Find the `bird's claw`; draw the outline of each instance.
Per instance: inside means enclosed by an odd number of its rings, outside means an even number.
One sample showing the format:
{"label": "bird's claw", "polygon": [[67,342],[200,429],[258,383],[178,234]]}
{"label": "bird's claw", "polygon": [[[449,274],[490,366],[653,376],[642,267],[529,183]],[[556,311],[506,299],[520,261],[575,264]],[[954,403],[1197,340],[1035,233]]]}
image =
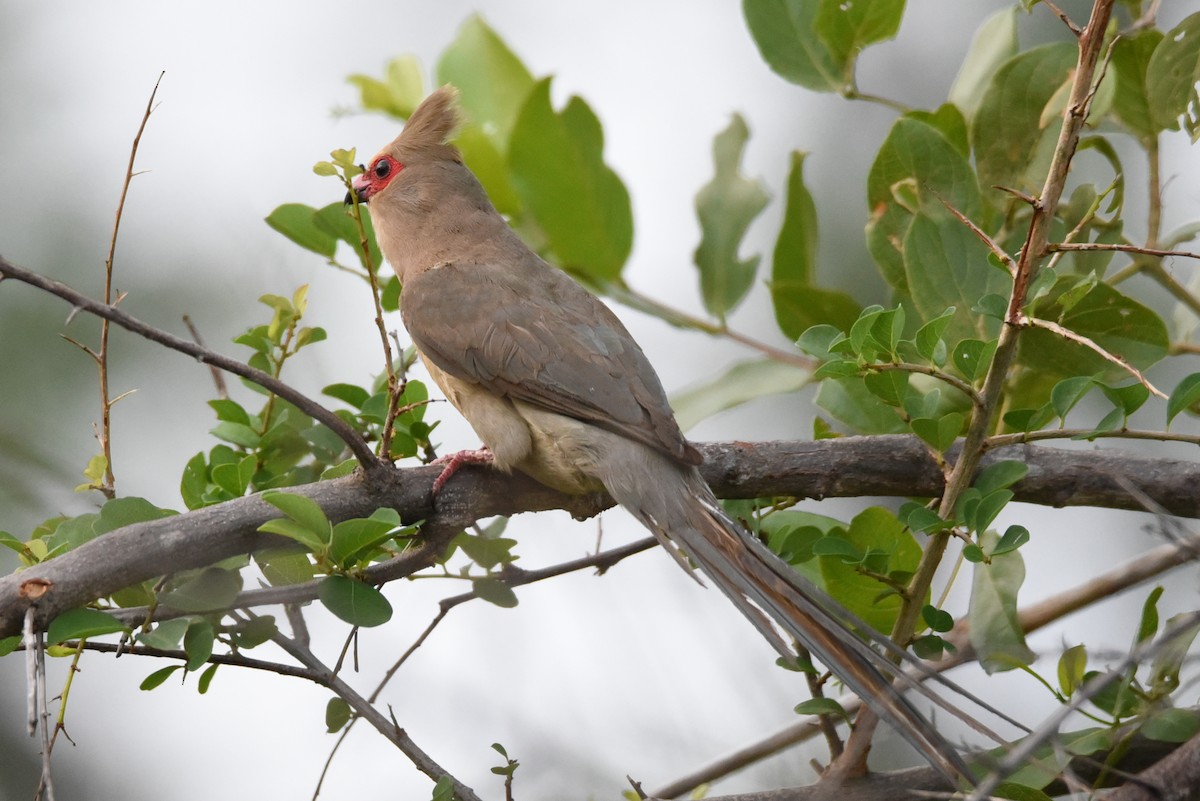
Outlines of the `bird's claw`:
{"label": "bird's claw", "polygon": [[466,465],[482,465],[491,464],[494,460],[494,455],[487,445],[475,450],[464,450],[448,455],[440,457],[432,462],[433,465],[444,465],[443,470],[434,482],[431,493],[436,496],[452,476],[462,467]]}

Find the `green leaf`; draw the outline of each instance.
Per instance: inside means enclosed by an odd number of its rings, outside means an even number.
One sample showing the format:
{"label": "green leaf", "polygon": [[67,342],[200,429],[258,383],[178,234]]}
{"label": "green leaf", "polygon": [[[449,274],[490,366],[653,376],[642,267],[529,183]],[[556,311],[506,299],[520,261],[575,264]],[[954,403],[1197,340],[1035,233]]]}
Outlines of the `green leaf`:
{"label": "green leaf", "polygon": [[750,180],[740,173],[741,160],[749,131],[742,117],[735,114],[728,127],[715,137],[713,150],[716,175],[696,194],[695,205],[702,232],[701,240],[693,258],[700,271],[702,296],[708,312],[721,319],[741,302],[753,283],[759,260],[757,255],[744,260],[739,257],[738,250],[748,227],[767,205],[769,197],[761,181]]}
{"label": "green leaf", "polygon": [[840,65],[843,74],[852,77],[855,61],[859,52],[867,45],[894,38],[898,30],[904,10],[905,0],[860,0],[852,3],[841,0],[820,0],[814,26],[819,37],[829,49],[836,63]]}
{"label": "green leaf", "polygon": [[1079,644],[1065,650],[1058,662],[1058,676],[1059,686],[1064,696],[1069,698],[1082,683],[1087,668],[1087,655],[1086,646]]}
{"label": "green leaf", "polygon": [[[858,565],[849,563],[837,556],[823,556],[818,560],[825,588],[845,606],[879,631],[889,633],[901,608],[901,601],[889,585],[861,572]],[[878,573],[885,574],[897,571],[915,571],[921,557],[921,549],[910,531],[888,510],[881,507],[870,507],[854,517],[846,534],[846,541],[862,555],[882,557],[870,566]]]}
{"label": "green leaf", "polygon": [[[368,268],[368,262],[363,257],[361,249],[361,239],[350,208],[341,202],[334,202],[323,207],[314,213],[314,223],[322,230],[348,245],[360,260],[364,270]],[[369,262],[372,271],[378,271],[382,263],[383,259],[376,242],[370,216],[364,214],[361,218],[369,249]]]}
{"label": "green leaf", "polygon": [[317,226],[315,219],[316,209],[298,202],[280,205],[265,218],[269,226],[302,247],[328,258],[333,258],[338,240]]}
{"label": "green leaf", "polygon": [[128,630],[128,626],[108,613],[96,609],[80,608],[67,611],[57,616],[50,624],[47,634],[48,645],[54,645],[70,640],[89,638],[115,632]]}
{"label": "green leaf", "polygon": [[991,794],[994,798],[1005,799],[1009,801],[1054,801],[1045,791],[1011,781],[1006,781],[1000,783]]}
{"label": "green leaf", "polygon": [[972,485],[982,494],[986,495],[996,490],[1010,487],[1023,479],[1028,474],[1028,466],[1023,462],[1015,460],[1002,460],[989,465],[979,472]]}
{"label": "green leaf", "polygon": [[246,425],[232,422],[222,422],[209,431],[214,437],[244,448],[253,449],[259,446],[261,438],[258,432]]}
{"label": "green leaf", "polygon": [[207,693],[212,681],[219,666],[219,663],[213,663],[206,668],[201,674],[197,683],[197,692],[202,695]]}
{"label": "green leaf", "polygon": [[514,187],[541,229],[560,266],[600,282],[617,279],[632,247],[633,223],[629,194],[618,176],[603,161],[603,135],[600,122],[584,100],[572,96],[561,113],[555,112],[550,103],[550,78],[535,84],[514,125],[508,155]]}
{"label": "green leaf", "polygon": [[344,521],[335,525],[332,531],[330,556],[338,566],[349,567],[366,552],[389,539],[396,526],[389,521],[367,518],[357,518]]}
{"label": "green leaf", "polygon": [[235,463],[226,463],[217,465],[212,468],[212,481],[218,486],[235,497],[240,497],[244,495],[258,467],[258,457],[254,454],[248,454],[247,456]]}
{"label": "green leaf", "polygon": [[891,406],[902,407],[909,390],[909,373],[899,370],[888,370],[886,371],[873,371],[866,374],[863,380],[867,390]]}
{"label": "green leaf", "polygon": [[[307,553],[296,553],[293,549],[268,550],[255,555],[268,582],[274,586],[290,585],[308,581],[314,576],[314,567]],[[313,549],[309,543],[300,543],[310,550],[320,551],[323,546],[319,543],[311,543],[319,546]],[[294,525],[293,521],[281,521]],[[307,529],[301,530],[311,536]]]}
{"label": "green leaf", "polygon": [[811,0],[743,0],[743,13],[752,36],[763,58],[771,69],[787,80],[816,91],[838,91],[845,84],[842,66],[816,33],[816,18],[820,4]]}
{"label": "green leaf", "polygon": [[1146,67],[1147,103],[1153,123],[1160,129],[1178,130],[1181,125],[1195,143],[1200,132],[1200,117],[1196,108],[1199,101],[1196,84],[1200,79],[1200,12],[1188,16],[1164,36],[1155,48]]}
{"label": "green leaf", "polygon": [[214,567],[206,569],[163,595],[160,600],[162,605],[185,612],[202,612],[228,609],[242,588],[242,580],[239,573]]}
{"label": "green leaf", "polygon": [[[979,186],[974,170],[962,153],[938,129],[927,123],[910,117],[903,117],[895,122],[879,151],[868,175],[868,203],[870,219],[867,225],[867,244],[884,277],[894,289],[904,291],[908,284],[902,247],[915,214],[921,213],[934,219],[947,216],[946,203],[970,219],[978,219],[982,208]],[[898,196],[907,197],[911,191],[912,198],[901,203]],[[928,316],[940,313],[944,306]]]}
{"label": "green leaf", "polygon": [[301,526],[316,534],[321,542],[329,543],[331,535],[331,526],[329,520],[316,502],[305,496],[277,491],[269,491],[261,494],[262,500],[276,507]]}
{"label": "green leaf", "polygon": [[818,237],[818,227],[815,204],[803,181],[803,164],[806,154],[794,150],[792,154],[783,224],[773,254],[771,280],[769,284],[777,322],[784,334],[794,340],[813,325],[828,323],[840,328],[849,328],[859,311],[859,305],[847,294],[813,286]]}
{"label": "green leaf", "polygon": [[350,720],[352,712],[348,703],[340,697],[335,696],[328,701],[325,712],[325,722],[327,729],[327,733],[335,733],[341,730]]}
{"label": "green leaf", "polygon": [[235,401],[228,399],[216,399],[208,401],[208,404],[216,413],[218,420],[239,423],[246,425],[250,425],[250,419],[249,415],[243,407]]}
{"label": "green leaf", "polygon": [[928,604],[922,608],[922,618],[932,631],[943,633],[951,631],[954,626],[954,620],[952,614]]}
{"label": "green leaf", "polygon": [[[1027,665],[1036,657],[1026,644],[1017,616],[1017,594],[1025,577],[1025,567],[1019,551],[1013,551],[976,564],[974,569],[968,618],[970,641],[978,653],[981,666],[990,674]],[[997,536],[987,531],[979,533],[980,541],[985,550],[995,545]]]}
{"label": "green leaf", "polygon": [[968,120],[973,117],[983,97],[985,89],[1000,65],[1018,53],[1017,24],[1018,7],[1014,4],[990,16],[982,23],[972,39],[965,58],[950,90],[948,98],[963,114]]}
{"label": "green leaf", "polygon": [[912,650],[919,658],[932,661],[940,659],[947,652],[953,653],[956,649],[946,640],[936,635],[924,635],[912,640]]}
{"label": "green leaf", "polygon": [[443,53],[437,65],[438,85],[450,83],[459,89],[461,105],[472,125],[487,133],[502,154],[506,151],[523,104],[534,89],[535,82],[527,68],[492,28],[478,15],[471,15],[462,26],[456,39]]}
{"label": "green leaf", "polygon": [[773,359],[760,359],[736,364],[712,380],[677,393],[671,397],[671,405],[681,428],[686,431],[701,421],[727,409],[733,408],[760,397],[798,391],[807,384],[812,376],[808,371]]}
{"label": "green leaf", "polygon": [[472,582],[473,591],[479,598],[502,608],[512,608],[518,605],[518,599],[513,590],[505,581],[492,577],[481,577]]}
{"label": "green leaf", "polygon": [[206,663],[212,654],[215,637],[215,632],[211,623],[204,619],[200,619],[191,622],[184,637],[184,650],[187,655],[186,669],[190,672],[198,669]]}
{"label": "green leaf", "polygon": [[318,596],[323,605],[332,613],[342,620],[353,625],[363,627],[374,627],[387,622],[392,617],[392,606],[379,590],[358,580],[338,575],[331,575],[324,579],[318,587]]}
{"label": "green leaf", "polygon": [[517,540],[500,537],[492,537],[471,535],[464,532],[458,535],[452,543],[458,547],[475,563],[486,570],[514,561],[514,557],[511,551]]}
{"label": "green leaf", "polygon": [[402,55],[388,63],[383,81],[367,76],[358,74],[349,76],[348,82],[359,88],[361,97],[360,101],[364,109],[381,111],[399,119],[407,119],[424,96],[424,80],[419,60],[414,55]]}
{"label": "green leaf", "polygon": [[791,283],[808,286],[813,282],[819,229],[814,201],[804,182],[803,169],[806,153],[793,150],[787,183],[785,208],[783,221],[773,254],[772,269],[772,283],[782,284]]}
{"label": "green leaf", "polygon": [[946,356],[945,351],[944,334],[955,315],[956,309],[952,307],[945,310],[938,316],[931,319],[918,330],[913,341],[918,354],[928,362],[935,364],[943,364]]}
{"label": "green leaf", "polygon": [[153,672],[143,680],[139,686],[141,690],[146,691],[153,690],[162,684],[175,672],[183,668],[183,665],[175,664]]}
{"label": "green leaf", "polygon": [[815,401],[818,406],[856,432],[862,434],[907,433],[907,427],[894,412],[893,408],[879,402],[878,398],[866,389],[863,379],[855,378],[825,380],[821,382]]}
{"label": "green leaf", "polygon": [[176,618],[156,624],[151,631],[137,634],[137,640],[145,646],[165,650],[173,650],[178,648],[188,628],[190,621],[186,618]]}
{"label": "green leaf", "polygon": [[322,390],[322,394],[341,400],[353,408],[360,409],[370,396],[367,390],[360,386],[344,383],[339,383],[326,386]]}
{"label": "green leaf", "polygon": [[453,801],[456,797],[454,791],[454,785],[450,777],[444,775],[439,777],[435,785],[431,799],[431,801]]}
{"label": "green leaf", "polygon": [[1053,141],[1059,129],[1057,117],[1044,118],[1045,109],[1068,80],[1070,71],[1076,64],[1076,48],[1075,44],[1057,43],[1026,50],[1009,59],[994,73],[972,122],[972,143],[976,158],[979,183],[984,186],[998,185],[1031,191],[1040,191],[1041,165],[1046,156],[1043,140]]}
{"label": "green leaf", "polygon": [[1075,376],[1058,382],[1051,391],[1051,403],[1055,413],[1058,417],[1064,420],[1072,408],[1088,393],[1096,386],[1095,380],[1089,376]]}
{"label": "green leaf", "polygon": [[208,487],[207,464],[203,452],[194,455],[186,464],[180,481],[180,493],[186,507],[190,510],[195,510],[206,505],[204,495]]}
{"label": "green leaf", "polygon": [[936,450],[943,453],[953,445],[963,428],[965,417],[961,413],[952,412],[937,418],[921,418],[911,420],[910,424],[915,434]]}
{"label": "green leaf", "polygon": [[984,342],[976,339],[967,339],[959,342],[955,347],[952,356],[952,362],[966,380],[973,383],[981,379],[986,375],[996,348],[996,340]]}
{"label": "green leaf", "polygon": [[811,698],[798,704],[794,708],[795,713],[801,715],[830,715],[849,722],[850,719],[845,709],[835,700],[831,698],[819,697],[821,698]]}
{"label": "green leaf", "polygon": [[1103,393],[1122,413],[1124,417],[1128,417],[1138,410],[1149,397],[1149,390],[1144,384],[1136,383],[1120,387],[1111,387],[1101,383],[1100,388]]}
{"label": "green leaf", "polygon": [[[1193,642],[1200,631],[1200,625],[1194,625],[1186,628],[1158,650],[1152,661],[1149,682],[1152,689],[1159,696],[1169,694],[1179,687],[1180,682],[1179,673]],[[1171,628],[1182,619],[1186,617],[1186,613],[1169,618],[1165,628]]]}
{"label": "green leaf", "polygon": [[1170,394],[1167,405],[1167,425],[1169,426],[1178,414],[1193,407],[1200,402],[1200,373],[1192,373],[1179,382]]}
{"label": "green leaf", "polygon": [[1147,738],[1163,742],[1182,743],[1190,739],[1200,732],[1200,717],[1190,710],[1175,708],[1171,708],[1153,714],[1138,731]]}
{"label": "green leaf", "polygon": [[1029,541],[1030,537],[1030,533],[1025,527],[1018,525],[1011,525],[1006,530],[992,551],[992,556],[1001,555],[1013,551],[1019,548]]}
{"label": "green leaf", "polygon": [[990,294],[1008,294],[1013,283],[1007,273],[991,268],[988,263],[989,248],[960,221],[941,213],[934,216],[919,214],[913,218],[903,242],[903,256],[907,289],[921,319],[933,319],[943,314],[947,308],[957,309],[946,336],[951,342],[967,338],[992,339],[999,333],[999,320],[972,312],[973,305],[980,298]]}

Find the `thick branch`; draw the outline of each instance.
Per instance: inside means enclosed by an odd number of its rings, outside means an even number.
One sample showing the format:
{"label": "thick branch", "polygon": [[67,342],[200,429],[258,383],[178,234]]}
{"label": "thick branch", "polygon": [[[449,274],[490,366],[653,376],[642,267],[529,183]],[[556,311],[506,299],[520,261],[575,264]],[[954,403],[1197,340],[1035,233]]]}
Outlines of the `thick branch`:
{"label": "thick branch", "polygon": [[[36,602],[41,625],[58,614],[135,583],[161,575],[199,567],[286,541],[256,531],[264,521],[280,516],[277,509],[252,496],[172,517],[133,525],[108,533],[57,558],[0,579],[0,637],[17,633],[24,609]],[[873,496],[937,496],[943,488],[941,471],[918,439],[906,435],[797,442],[710,444],[702,446],[705,476],[720,497],[750,498],[776,495],[814,498]],[[481,518],[563,508],[577,517],[591,516],[612,503],[603,497],[567,497],[521,476],[507,476],[488,469],[466,468],[439,494],[436,511],[430,506],[430,487],[440,468],[424,467],[405,470],[378,470],[288,490],[315,499],[333,521],[365,516],[384,505],[398,510],[406,521],[425,520],[426,544],[372,569],[371,579],[384,581],[407,575],[434,562],[454,532]],[[1125,509],[1144,509],[1128,488],[1137,489],[1168,513],[1200,519],[1200,464],[1179,460],[1145,458],[1115,451],[1070,451],[1028,444],[993,450],[980,465],[1013,458],[1029,465],[1028,477],[1013,487],[1018,501],[1054,506],[1083,505]]]}

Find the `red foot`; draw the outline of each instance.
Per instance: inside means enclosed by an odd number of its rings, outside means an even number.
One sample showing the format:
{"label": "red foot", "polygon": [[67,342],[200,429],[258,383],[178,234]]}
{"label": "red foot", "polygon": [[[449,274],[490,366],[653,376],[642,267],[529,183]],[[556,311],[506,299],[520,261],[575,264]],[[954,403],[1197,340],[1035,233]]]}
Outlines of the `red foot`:
{"label": "red foot", "polygon": [[465,450],[449,455],[441,457],[433,461],[433,465],[446,465],[433,484],[432,493],[435,497],[439,493],[448,480],[463,466],[472,464],[477,465],[491,464],[494,460],[494,455],[486,445],[476,450]]}

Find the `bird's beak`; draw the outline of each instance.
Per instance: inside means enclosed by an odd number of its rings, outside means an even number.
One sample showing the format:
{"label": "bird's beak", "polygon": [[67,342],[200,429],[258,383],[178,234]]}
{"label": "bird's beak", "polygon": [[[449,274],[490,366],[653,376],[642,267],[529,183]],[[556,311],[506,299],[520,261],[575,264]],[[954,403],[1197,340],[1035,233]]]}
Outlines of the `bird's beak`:
{"label": "bird's beak", "polygon": [[[370,182],[365,172],[354,177],[351,182],[352,192],[357,196],[359,203],[368,203],[368,196],[367,192],[370,186]],[[348,191],[344,202],[348,205],[352,203],[353,199]]]}

